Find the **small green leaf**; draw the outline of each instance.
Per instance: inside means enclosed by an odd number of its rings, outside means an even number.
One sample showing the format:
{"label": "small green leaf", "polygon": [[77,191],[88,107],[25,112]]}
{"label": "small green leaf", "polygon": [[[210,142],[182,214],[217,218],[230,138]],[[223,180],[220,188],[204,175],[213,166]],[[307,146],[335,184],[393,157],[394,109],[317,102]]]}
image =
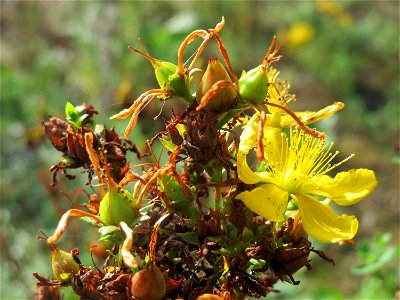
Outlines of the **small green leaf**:
{"label": "small green leaf", "polygon": [[107,236],[100,237],[98,241],[107,242],[113,245],[117,245],[122,244],[123,240],[123,238],[119,238],[118,236],[114,235],[105,235]]}
{"label": "small green leaf", "polygon": [[95,226],[101,226],[101,224],[97,223],[98,222],[89,217],[81,217],[80,219],[85,222]]}
{"label": "small green leaf", "polygon": [[76,127],[80,127],[80,123],[78,111],[76,109],[74,105],[69,102],[67,102],[65,107],[65,111],[66,119],[70,124]]}
{"label": "small green leaf", "polygon": [[259,269],[265,266],[266,262],[265,260],[261,259],[257,259],[251,258],[248,263],[248,271],[255,270]]}
{"label": "small green leaf", "polygon": [[164,137],[166,138],[160,138],[160,140],[163,145],[167,150],[172,152],[176,150],[177,147],[178,146],[173,143],[172,142],[169,137]]}
{"label": "small green leaf", "polygon": [[71,274],[69,273],[61,273],[60,276],[61,280],[64,281],[69,281],[69,280],[71,276]]}

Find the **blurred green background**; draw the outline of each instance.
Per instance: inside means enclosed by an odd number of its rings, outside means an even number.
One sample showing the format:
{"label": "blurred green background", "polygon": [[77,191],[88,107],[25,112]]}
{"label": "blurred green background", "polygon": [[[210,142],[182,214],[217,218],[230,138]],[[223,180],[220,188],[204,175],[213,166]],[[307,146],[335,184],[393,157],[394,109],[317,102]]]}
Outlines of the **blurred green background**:
{"label": "blurred green background", "polygon": [[[31,274],[35,271],[45,276],[51,275],[50,249],[35,237],[40,229],[51,235],[61,214],[69,208],[85,201],[85,196],[77,191],[67,194],[80,183],[61,180],[57,189],[50,189],[51,177],[48,168],[58,162],[60,154],[44,139],[40,122],[50,114],[63,116],[66,100],[76,105],[84,101],[92,103],[101,115],[95,118],[121,131],[127,122],[111,122],[107,118],[129,104],[145,90],[157,87],[152,68],[148,61],[128,49],[128,45],[138,46],[137,38],[141,37],[151,56],[176,63],[178,48],[183,38],[192,30],[213,28],[225,15],[226,24],[221,33],[236,74],[259,65],[273,35],[283,42],[281,52],[283,59],[274,66],[281,71],[280,79],[288,79],[299,101],[291,107],[297,110],[319,109],[335,101],[344,101],[346,108],[327,121],[316,124],[329,134],[343,158],[354,152],[357,156],[346,164],[345,168],[365,167],[375,170],[380,185],[372,196],[353,207],[343,208],[344,213],[357,215],[361,224],[355,246],[316,245],[336,261],[335,267],[313,256],[312,271],[301,270],[295,277],[301,285],[278,284],[279,293],[269,295],[274,299],[389,299],[399,297],[399,83],[399,1],[278,1],[258,2],[246,1],[200,2],[178,1],[149,1],[137,2],[1,1],[1,236],[1,299],[24,299],[33,297],[36,279]],[[98,234],[88,225],[74,219],[69,225],[65,236],[58,246],[67,251],[79,245],[83,261],[89,265],[88,247],[97,240]],[[140,119],[144,125],[131,138],[140,146],[155,133],[153,117],[158,114],[161,104],[154,100],[142,113]],[[217,46],[213,41],[207,48],[206,55],[218,55]],[[166,115],[170,113],[172,107],[181,104],[167,103]],[[198,44],[194,43],[186,53],[188,58]],[[67,293],[65,299],[73,298]],[[71,171],[79,176],[80,171]]]}

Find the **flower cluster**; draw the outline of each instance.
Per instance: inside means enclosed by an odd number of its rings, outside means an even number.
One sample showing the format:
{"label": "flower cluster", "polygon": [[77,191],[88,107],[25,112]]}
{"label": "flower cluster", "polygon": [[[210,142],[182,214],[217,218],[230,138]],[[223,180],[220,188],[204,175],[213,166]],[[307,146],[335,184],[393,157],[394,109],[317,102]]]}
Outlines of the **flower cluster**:
{"label": "flower cluster", "polygon": [[[355,216],[337,215],[331,206],[331,201],[341,206],[353,205],[366,197],[375,189],[377,183],[373,170],[358,169],[329,176],[330,172],[354,155],[336,163],[339,152],[332,152],[333,144],[326,143],[326,135],[307,125],[331,116],[345,106],[342,102],[336,102],[318,111],[294,112],[288,106],[296,97],[289,93],[289,83],[278,78],[279,72],[270,65],[282,59],[278,54],[281,46],[274,37],[260,65],[237,77],[219,33],[224,26],[224,18],[214,29],[196,30],[186,37],[179,48],[177,64],[156,59],[136,48],[130,48],[147,58],[152,64],[159,87],[142,93],[130,107],[111,117],[114,121],[130,118],[123,136],[94,121],[95,109],[90,105],[74,106],[67,102],[65,118],[52,117],[43,123],[44,131],[56,149],[63,153],[60,162],[52,167],[54,185],[58,184],[57,175],[60,170],[69,179],[76,178],[69,171],[76,168],[86,168],[93,193],[84,209],[74,207],[63,214],[53,235],[39,238],[46,240],[52,251],[52,264],[56,280],[50,280],[35,273],[40,289],[72,285],[75,293],[87,299],[243,299],[248,296],[257,298],[266,296],[278,280],[298,284],[293,275],[304,266],[311,270],[308,257],[313,251],[323,259],[332,262],[322,251],[314,249],[308,235],[322,242],[332,243],[354,239],[359,224]],[[84,265],[79,261],[77,248],[69,253],[54,246],[62,238],[71,217],[80,217],[98,227],[100,239],[107,249],[100,258],[105,260],[102,269]],[[183,101],[187,106],[183,113],[166,118],[166,127],[146,143],[146,153],[142,154],[129,138],[140,121],[139,114],[155,96],[163,101]],[[211,39],[217,41],[224,64],[216,57],[210,59],[196,88],[192,90],[194,73],[203,71],[193,67]],[[169,151],[166,164],[160,166],[160,160],[143,159],[154,155],[153,144],[159,142]],[[183,66],[184,50],[197,38],[203,40],[188,67]],[[129,152],[135,152],[138,162],[135,166],[130,163]],[[137,166],[142,167],[140,172],[134,173]]]}

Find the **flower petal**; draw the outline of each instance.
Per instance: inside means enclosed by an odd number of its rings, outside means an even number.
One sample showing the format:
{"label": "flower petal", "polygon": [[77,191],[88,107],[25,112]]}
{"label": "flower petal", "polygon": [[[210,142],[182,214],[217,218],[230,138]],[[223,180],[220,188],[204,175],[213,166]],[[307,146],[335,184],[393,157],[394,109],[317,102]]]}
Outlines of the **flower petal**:
{"label": "flower petal", "polygon": [[243,131],[240,137],[240,141],[239,148],[238,150],[243,152],[246,154],[248,154],[250,150],[256,146],[258,134],[259,113],[255,113],[252,117],[244,127]]}
{"label": "flower petal", "polygon": [[[326,107],[320,110],[315,112],[316,111],[297,112],[295,113],[301,120],[304,124],[308,124],[327,118],[331,116],[338,111],[344,108],[344,104],[341,102],[334,102],[333,104]],[[283,128],[292,127],[297,125],[293,118],[291,116],[287,115],[283,115],[282,118],[281,123],[281,127]]]}
{"label": "flower petal", "polygon": [[245,152],[239,151],[237,157],[237,166],[238,176],[241,181],[247,184],[254,184],[262,182],[271,182],[273,179],[272,175],[268,172],[262,172],[256,173],[249,168],[247,161],[247,155]]}
{"label": "flower petal", "polygon": [[254,212],[263,217],[269,220],[277,222],[284,220],[284,213],[286,209],[288,201],[288,193],[282,190],[276,186],[272,184],[265,184],[250,191],[245,191],[237,195],[236,199],[242,200],[247,207]]}
{"label": "flower petal", "polygon": [[323,203],[312,197],[305,194],[290,195],[298,204],[301,218],[302,218],[304,228],[307,233],[321,242],[330,243],[334,243],[343,240],[351,240],[357,232],[358,228],[358,221],[355,216],[349,216],[345,214],[338,216],[330,206]]}
{"label": "flower petal", "polygon": [[247,161],[247,154],[256,146],[257,142],[258,134],[258,130],[259,114],[255,114],[244,127],[243,133],[240,138],[240,141],[237,158],[237,164],[238,176],[241,181],[247,184],[255,184],[261,182],[269,182],[273,179],[269,173],[270,172],[264,172],[256,173],[249,168]]}
{"label": "flower petal", "polygon": [[[339,205],[344,206],[355,204],[369,195],[374,191],[377,185],[377,181],[374,172],[368,169],[354,169],[347,172],[340,172],[331,180],[320,180],[318,183],[319,186],[317,191],[311,193],[321,195],[329,198]],[[329,176],[324,176],[325,179]]]}

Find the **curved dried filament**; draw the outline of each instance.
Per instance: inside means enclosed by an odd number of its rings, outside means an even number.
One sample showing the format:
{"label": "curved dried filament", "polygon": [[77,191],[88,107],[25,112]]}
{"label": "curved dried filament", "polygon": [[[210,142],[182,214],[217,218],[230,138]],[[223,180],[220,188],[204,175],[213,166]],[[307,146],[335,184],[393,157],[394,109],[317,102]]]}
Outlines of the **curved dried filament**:
{"label": "curved dried filament", "polygon": [[144,184],[146,184],[146,180],[144,178],[137,174],[131,172],[127,172],[129,173],[126,173],[123,179],[119,182],[119,186],[122,187],[136,180],[138,180]]}
{"label": "curved dried filament", "polygon": [[305,125],[297,115],[292,111],[288,108],[284,106],[279,105],[275,103],[267,102],[265,102],[265,104],[271,106],[279,108],[286,112],[286,113],[292,117],[297,124],[298,127],[307,133],[316,138],[323,139],[325,138],[325,133],[321,132],[320,132]]}
{"label": "curved dried filament", "polygon": [[[186,47],[192,42],[199,37],[205,39],[207,38],[209,34],[207,31],[203,30],[196,30],[194,31],[188,35],[182,43],[178,50],[178,63],[177,74],[182,77],[184,77],[183,57]],[[198,56],[196,55],[195,59]]]}
{"label": "curved dried filament", "polygon": [[236,75],[233,70],[230,60],[223,42],[218,33],[218,31],[214,30],[213,29],[213,34],[216,39],[218,43],[219,48],[224,60],[229,72],[229,73],[232,77],[235,84],[239,83],[238,82],[238,79]]}
{"label": "curved dried filament", "polygon": [[148,91],[147,91],[140,95],[128,109],[125,109],[118,113],[110,117],[111,120],[122,120],[130,116],[137,108],[140,105],[144,98],[145,98],[150,94],[154,94],[154,96],[159,95],[165,95],[166,91],[162,89],[152,89]]}
{"label": "curved dried filament", "polygon": [[141,207],[141,205],[144,195],[150,187],[157,179],[158,177],[162,176],[172,169],[172,166],[167,164],[167,165],[160,169],[155,172],[154,174],[148,181],[144,187],[138,198],[136,203],[136,207],[140,209]]}
{"label": "curved dried filament", "polygon": [[[173,173],[177,172],[176,171],[176,161],[177,157],[180,153],[180,149],[179,148],[173,152],[169,157],[168,163],[164,166],[156,171],[147,182],[143,189],[139,195],[139,196],[136,203],[136,206],[139,210],[141,207],[141,205],[144,195],[157,178],[162,176],[168,173],[168,172]],[[138,185],[135,189],[134,196],[136,192],[137,194],[137,187],[141,185],[141,183],[138,183]]]}
{"label": "curved dried filament", "polygon": [[85,134],[85,144],[86,150],[89,156],[89,158],[95,169],[96,174],[98,178],[99,184],[99,190],[102,197],[103,198],[105,194],[101,173],[100,162],[99,156],[93,147],[93,133],[89,132]]}
{"label": "curved dried filament", "polygon": [[227,80],[220,80],[213,84],[213,85],[203,96],[200,101],[200,103],[196,108],[197,112],[198,111],[205,107],[208,103],[215,95],[221,88],[228,87],[233,87],[236,91],[238,93],[237,87],[231,82]]}
{"label": "curved dried filament", "polygon": [[204,30],[196,30],[187,36],[180,46],[178,50],[178,65],[177,74],[183,78],[184,77],[184,73],[183,58],[184,52],[187,46],[197,38],[200,37],[204,40],[199,47],[193,60],[189,67],[189,71],[191,69],[203,51],[207,43],[211,39],[215,32],[219,32],[224,26],[225,20],[223,16],[221,22],[216,25],[215,29],[210,29],[210,33]]}
{"label": "curved dried filament", "polygon": [[124,232],[126,236],[126,237],[121,248],[121,254],[124,264],[130,268],[136,268],[138,267],[138,263],[136,259],[132,254],[131,252],[133,240],[133,233],[132,229],[124,222],[122,220],[119,224],[121,228]]}
{"label": "curved dried filament", "polygon": [[149,253],[151,261],[153,266],[155,266],[156,262],[156,247],[158,234],[158,230],[160,225],[160,223],[158,223],[156,224],[151,236],[149,246]]}
{"label": "curved dried filament", "polygon": [[135,126],[137,122],[137,118],[139,114],[142,110],[154,97],[159,96],[164,96],[169,92],[163,89],[152,89],[142,94],[133,104],[129,109],[126,109],[115,115],[110,118],[113,119],[124,119],[131,115],[132,115],[130,120],[124,133],[124,137],[127,137],[131,133]]}
{"label": "curved dried filament", "polygon": [[276,45],[275,49],[272,51],[272,49],[276,41],[276,36],[274,36],[264,57],[264,59],[262,65],[265,68],[273,62],[279,61],[281,57],[282,56],[276,56],[276,55],[279,51],[282,45],[282,43],[280,42]]}
{"label": "curved dried filament", "polygon": [[195,64],[202,53],[206,45],[212,37],[216,35],[224,27],[225,21],[223,16],[221,22],[216,25],[215,29],[209,29],[209,33],[204,38],[204,40],[197,50],[194,58],[189,66],[189,70],[190,70],[194,67],[194,63]]}
{"label": "curved dried filament", "polygon": [[98,216],[92,214],[78,209],[70,209],[70,210],[63,214],[55,231],[54,234],[47,239],[47,242],[50,246],[60,240],[62,236],[71,217],[87,217],[93,220],[98,223],[103,223]]}

